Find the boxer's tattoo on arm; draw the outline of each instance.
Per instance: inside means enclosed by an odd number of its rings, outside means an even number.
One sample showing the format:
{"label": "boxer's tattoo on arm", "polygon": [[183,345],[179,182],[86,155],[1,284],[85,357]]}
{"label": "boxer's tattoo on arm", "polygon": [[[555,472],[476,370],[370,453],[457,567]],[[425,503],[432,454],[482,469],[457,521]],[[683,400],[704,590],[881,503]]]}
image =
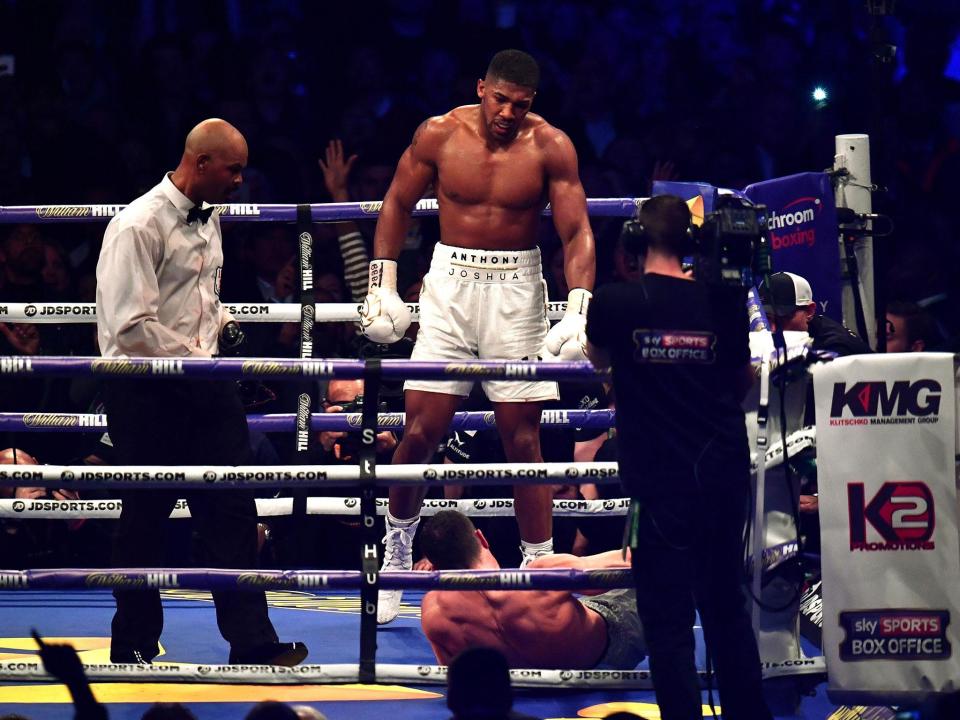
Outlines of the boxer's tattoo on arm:
{"label": "boxer's tattoo on arm", "polygon": [[421,136],[424,131],[428,121],[424,120],[418,127],[413,136],[411,143],[411,148],[416,148]]}

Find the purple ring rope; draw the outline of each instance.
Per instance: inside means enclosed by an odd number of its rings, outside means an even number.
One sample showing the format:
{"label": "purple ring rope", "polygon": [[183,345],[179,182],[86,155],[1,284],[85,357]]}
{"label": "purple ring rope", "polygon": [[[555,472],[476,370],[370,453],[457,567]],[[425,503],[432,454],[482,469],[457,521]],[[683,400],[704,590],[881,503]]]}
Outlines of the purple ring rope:
{"label": "purple ring rope", "polygon": [[[219,590],[298,590],[359,589],[366,581],[366,575],[360,571],[325,570],[229,570],[209,568],[118,568],[114,569],[49,569],[12,571],[0,570],[0,590],[55,590],[162,589]],[[379,574],[379,586],[384,589],[469,590],[567,590],[633,588],[632,573],[627,569],[581,570],[570,569],[528,570],[455,570],[424,572],[406,571]]]}
{"label": "purple ring rope", "polygon": [[[52,205],[30,206],[0,206],[0,224],[51,223],[105,223],[127,206],[121,204],[111,205]],[[274,222],[297,222],[297,204],[228,204],[219,206],[221,221]],[[313,222],[329,222],[365,219],[378,216],[382,205],[381,201],[311,204],[311,215]],[[642,198],[596,198],[587,200],[588,213],[598,217],[631,217],[635,212]],[[434,199],[425,199],[418,202],[413,216],[432,216],[438,214],[438,202]],[[549,204],[543,211],[544,215],[552,215]]]}
{"label": "purple ring rope", "polygon": [[[62,413],[0,413],[0,431],[23,432],[100,432],[107,430],[106,415]],[[615,410],[546,410],[541,413],[541,427],[567,427],[597,429],[607,429],[614,426]],[[313,413],[311,417],[311,429],[319,431],[360,431],[361,413]],[[249,427],[260,432],[288,432],[296,429],[296,415],[291,414],[254,414],[246,416]],[[493,411],[483,412],[456,412],[450,427],[455,430],[482,430],[496,428]],[[405,413],[380,413],[378,417],[378,429],[386,430],[403,428],[405,423]]]}
{"label": "purple ring rope", "polygon": [[[0,356],[0,374],[21,377],[93,375],[97,377],[152,378],[160,377],[195,378],[296,380],[303,378],[363,378],[364,362],[359,360],[323,359],[163,358],[115,358],[48,356],[42,357]],[[557,381],[561,380],[589,382],[609,378],[609,371],[599,371],[588,362],[557,362],[476,360],[455,362],[437,361],[418,361],[389,359],[381,362],[382,378],[395,380],[408,379],[432,380],[453,379],[488,379]]]}
{"label": "purple ring rope", "polygon": [[752,287],[748,289],[747,298],[747,309],[749,321],[749,328],[751,332],[766,331],[770,331],[770,323],[762,304],[757,287]]}

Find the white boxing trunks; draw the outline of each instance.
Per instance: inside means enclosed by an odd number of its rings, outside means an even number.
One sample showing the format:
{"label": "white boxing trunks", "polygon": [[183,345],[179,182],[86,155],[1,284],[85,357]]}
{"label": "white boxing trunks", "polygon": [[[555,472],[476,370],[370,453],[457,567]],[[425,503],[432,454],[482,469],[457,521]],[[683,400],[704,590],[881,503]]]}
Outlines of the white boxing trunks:
{"label": "white boxing trunks", "polygon": [[[424,279],[420,297],[419,329],[411,360],[536,360],[541,351],[549,324],[546,313],[546,288],[542,277],[540,249],[495,251],[460,248],[438,243],[435,247],[429,271]],[[559,398],[555,382],[536,382],[484,380],[481,387],[492,402],[544,401]],[[473,380],[407,380],[404,389],[468,396],[475,381]]]}

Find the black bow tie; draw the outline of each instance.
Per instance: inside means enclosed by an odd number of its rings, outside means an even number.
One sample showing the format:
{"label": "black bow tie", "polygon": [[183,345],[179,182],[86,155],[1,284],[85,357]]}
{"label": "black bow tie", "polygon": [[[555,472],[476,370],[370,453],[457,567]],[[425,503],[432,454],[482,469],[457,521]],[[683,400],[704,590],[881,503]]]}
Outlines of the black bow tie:
{"label": "black bow tie", "polygon": [[212,205],[203,210],[198,204],[189,210],[187,216],[187,223],[190,224],[196,220],[200,220],[201,224],[205,224],[210,217],[215,208],[216,207]]}

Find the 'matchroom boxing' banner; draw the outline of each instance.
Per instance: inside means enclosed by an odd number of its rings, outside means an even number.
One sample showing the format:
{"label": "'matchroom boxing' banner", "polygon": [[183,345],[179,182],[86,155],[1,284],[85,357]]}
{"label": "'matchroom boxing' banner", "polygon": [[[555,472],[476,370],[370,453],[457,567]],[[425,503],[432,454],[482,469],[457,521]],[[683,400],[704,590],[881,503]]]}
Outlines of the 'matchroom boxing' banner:
{"label": "'matchroom boxing' banner", "polygon": [[810,172],[783,177],[750,185],[743,191],[751,201],[768,206],[767,224],[774,271],[791,271],[806,278],[812,287],[814,299],[818,305],[818,311],[842,322],[842,295],[837,221],[834,194],[829,177],[826,173]]}
{"label": "'matchroom boxing' banner", "polygon": [[814,368],[823,584],[823,649],[827,661],[831,698],[838,702],[890,698],[885,704],[919,694],[960,690],[960,551],[958,547],[958,510],[955,472],[956,438],[956,403],[953,355],[944,352],[846,357]]}

